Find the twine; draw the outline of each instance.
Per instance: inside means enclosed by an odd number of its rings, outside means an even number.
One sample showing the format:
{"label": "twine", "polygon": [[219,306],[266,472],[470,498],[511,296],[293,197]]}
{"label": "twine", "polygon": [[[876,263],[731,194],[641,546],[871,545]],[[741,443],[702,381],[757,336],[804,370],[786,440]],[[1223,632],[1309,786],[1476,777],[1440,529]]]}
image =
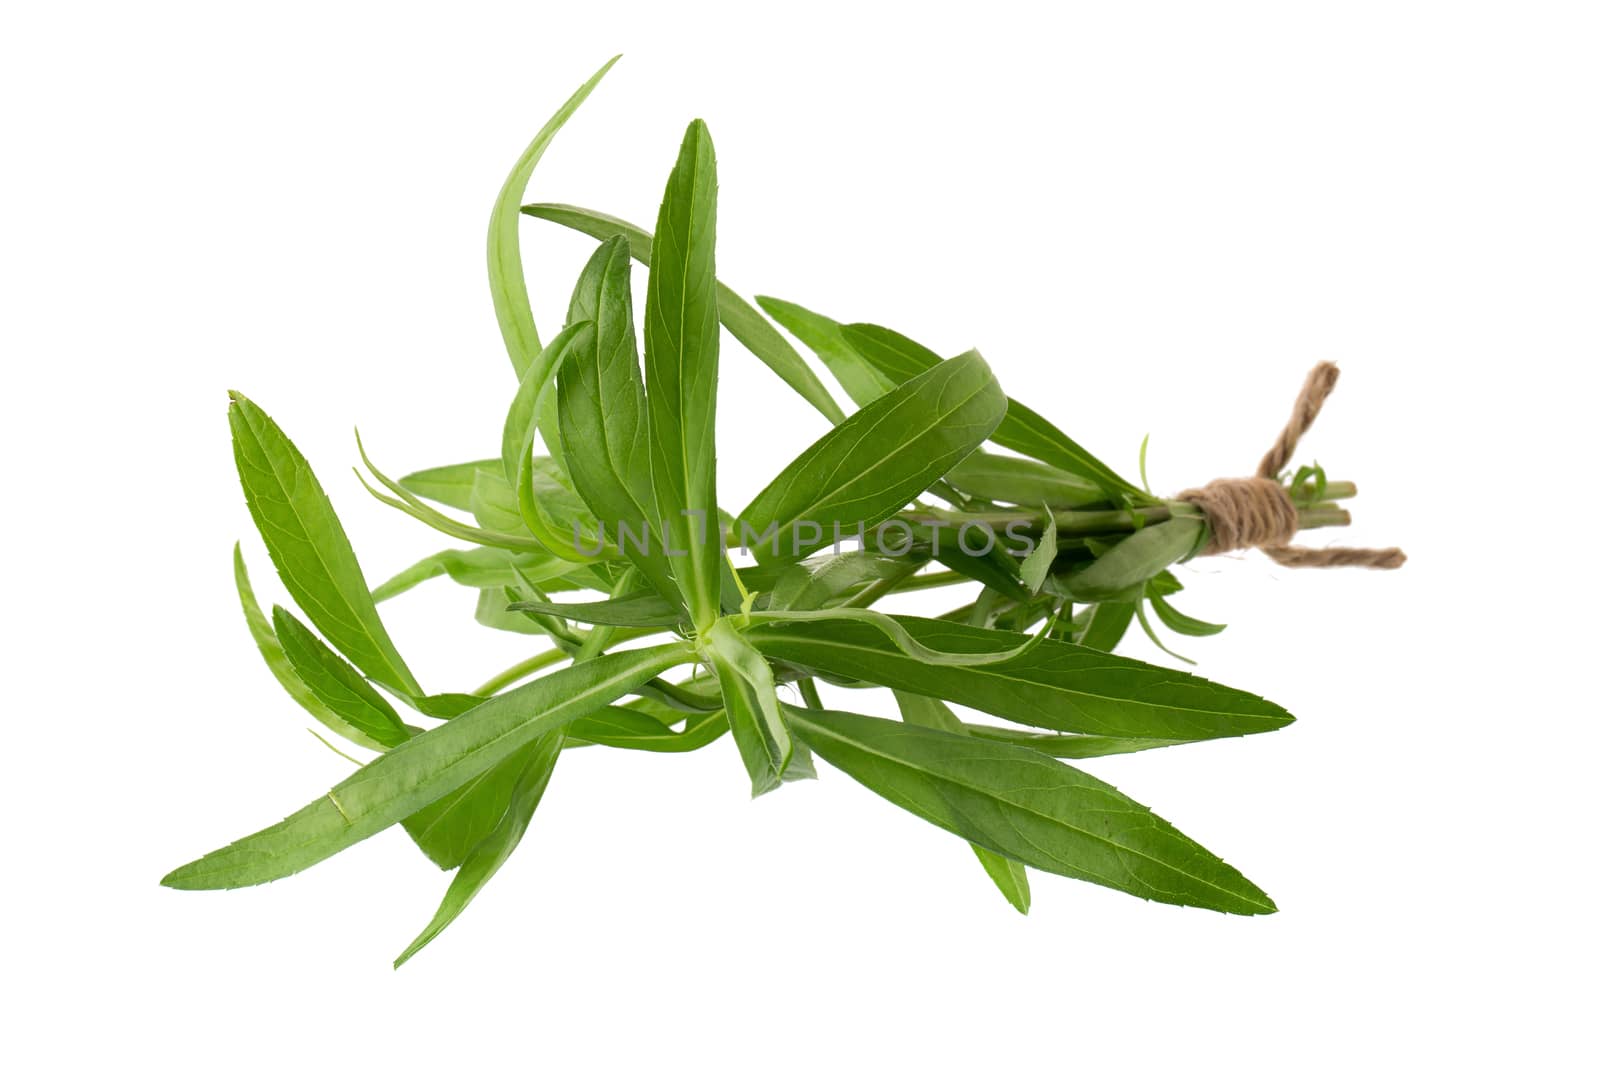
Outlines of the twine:
{"label": "twine", "polygon": [[1256,547],[1282,566],[1315,568],[1359,566],[1381,569],[1399,568],[1407,557],[1399,548],[1308,548],[1289,544],[1299,529],[1298,509],[1279,479],[1288,464],[1302,435],[1310,428],[1338,380],[1339,372],[1332,362],[1321,362],[1311,371],[1297,399],[1292,414],[1251,478],[1219,478],[1200,488],[1179,493],[1177,499],[1194,504],[1204,513],[1212,534],[1204,554],[1216,554]]}

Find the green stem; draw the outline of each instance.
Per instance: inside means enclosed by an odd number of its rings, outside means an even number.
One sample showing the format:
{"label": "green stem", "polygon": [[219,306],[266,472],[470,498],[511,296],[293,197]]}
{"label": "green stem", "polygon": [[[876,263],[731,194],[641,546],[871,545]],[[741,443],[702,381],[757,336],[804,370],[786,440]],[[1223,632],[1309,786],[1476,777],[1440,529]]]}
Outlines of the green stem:
{"label": "green stem", "polygon": [[472,695],[485,697],[493,695],[512,683],[533,674],[545,667],[567,658],[568,652],[558,648],[552,648],[513,665],[490,679],[472,691]]}
{"label": "green stem", "polygon": [[[1334,501],[1354,498],[1357,494],[1357,489],[1355,483],[1350,481],[1328,481],[1325,486],[1324,490],[1319,499],[1323,501]],[[1308,492],[1299,494],[1290,494],[1298,499],[1310,497]]]}
{"label": "green stem", "polygon": [[796,684],[807,707],[815,712],[824,710],[822,702],[813,678],[806,676],[798,679]]}
{"label": "green stem", "polygon": [[873,582],[840,606],[848,608],[859,608],[868,606],[893,591],[911,578],[915,568],[911,568],[902,571],[898,574],[880,579]]}
{"label": "green stem", "polygon": [[1348,526],[1351,522],[1351,514],[1336,507],[1303,509],[1298,512],[1300,529],[1311,529],[1336,526]]}
{"label": "green stem", "polygon": [[[1064,536],[1094,536],[1133,532],[1146,526],[1166,521],[1172,518],[1198,515],[1198,510],[1191,505],[1174,501],[1158,505],[1129,510],[1052,510],[1058,534]],[[1003,530],[1011,522],[1035,527],[1044,522],[1044,513],[1035,509],[1005,510],[936,514],[921,512],[908,512],[901,515],[900,519],[913,525],[975,523]]]}

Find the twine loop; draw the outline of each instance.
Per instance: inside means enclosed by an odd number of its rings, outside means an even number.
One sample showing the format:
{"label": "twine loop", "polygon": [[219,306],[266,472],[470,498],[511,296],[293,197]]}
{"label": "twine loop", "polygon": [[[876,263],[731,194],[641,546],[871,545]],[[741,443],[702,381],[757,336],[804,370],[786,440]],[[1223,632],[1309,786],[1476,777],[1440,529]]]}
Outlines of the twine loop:
{"label": "twine loop", "polygon": [[1205,554],[1216,554],[1256,547],[1282,566],[1315,567],[1361,566],[1380,569],[1395,569],[1407,559],[1400,549],[1331,548],[1313,549],[1289,544],[1299,529],[1299,515],[1293,500],[1279,480],[1303,434],[1310,428],[1339,378],[1338,368],[1325,360],[1312,369],[1297,399],[1292,414],[1251,478],[1219,478],[1200,488],[1183,491],[1176,499],[1196,505],[1205,515],[1211,534]]}

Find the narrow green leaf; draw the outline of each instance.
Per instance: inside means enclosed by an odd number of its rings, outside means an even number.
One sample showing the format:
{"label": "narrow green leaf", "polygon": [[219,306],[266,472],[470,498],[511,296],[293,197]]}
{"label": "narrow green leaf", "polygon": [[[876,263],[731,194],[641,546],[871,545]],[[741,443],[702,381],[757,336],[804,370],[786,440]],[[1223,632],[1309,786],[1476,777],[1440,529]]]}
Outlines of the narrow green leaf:
{"label": "narrow green leaf", "polygon": [[1006,604],[1005,598],[993,589],[984,589],[973,603],[969,606],[964,619],[958,619],[954,621],[964,621],[968,626],[992,627]]}
{"label": "narrow green leaf", "polygon": [[788,564],[776,578],[767,603],[768,609],[774,611],[808,611],[833,606],[835,601],[874,582],[893,581],[920,567],[920,562],[885,558],[861,551],[822,555]]}
{"label": "narrow green leaf", "polygon": [[1189,739],[1145,738],[1122,738],[1080,734],[1036,733],[980,724],[963,724],[970,736],[1022,746],[1051,757],[1079,759],[1131,753],[1192,743]]}
{"label": "narrow green leaf", "polygon": [[[825,387],[798,353],[757,310],[719,281],[716,286],[718,311],[721,322],[736,339],[834,424],[843,421],[844,415]],[[543,203],[522,207],[523,213],[553,222],[602,240],[617,236],[626,237],[632,257],[649,268],[652,256],[652,235],[641,228],[623,220],[587,209],[570,205]]]}
{"label": "narrow green leaf", "polygon": [[[1114,499],[1124,496],[1141,501],[1151,501],[1150,497],[1119,476],[1037,412],[1011,398],[1005,418],[992,435],[995,443],[1092,482]],[[901,382],[927,370],[939,360],[936,353],[892,330],[869,324],[853,324],[842,327],[842,336],[891,381]]]}
{"label": "narrow green leaf", "polygon": [[1008,902],[1019,912],[1025,916],[1031,908],[1031,888],[1027,878],[1027,870],[1024,864],[978,845],[969,843],[974,853],[985,871]]}
{"label": "narrow green leaf", "polygon": [[1134,486],[1074,441],[1047,419],[1022,403],[1011,399],[1006,422],[994,434],[995,443],[1094,483],[1113,499],[1124,497],[1140,503],[1154,503],[1155,498]]}
{"label": "narrow green leaf", "polygon": [[561,750],[561,733],[556,731],[531,743],[531,752],[502,816],[491,832],[479,842],[462,863],[433,919],[394,962],[396,969],[432,940],[456,919],[519,844],[541,799]]}
{"label": "narrow green leaf", "polygon": [[815,780],[817,776],[810,749],[791,736],[792,752],[791,757],[782,775],[782,782],[790,782],[806,780]]}
{"label": "narrow green leaf", "polygon": [[1089,480],[1028,458],[979,452],[970,455],[946,474],[946,480],[960,492],[980,500],[1029,506],[1043,502],[1047,507],[1069,510],[1105,501],[1105,491]]}
{"label": "narrow green leaf", "polygon": [[414,698],[413,703],[417,711],[431,717],[443,719],[454,718],[484,702],[486,696],[464,693],[442,693]]}
{"label": "narrow green leaf", "polygon": [[1209,623],[1189,616],[1172,607],[1165,597],[1158,593],[1151,592],[1148,598],[1158,617],[1167,627],[1177,633],[1187,636],[1210,636],[1218,634],[1226,629],[1226,624]]}
{"label": "narrow green leaf", "polygon": [[533,446],[538,423],[536,416],[542,399],[552,390],[558,369],[572,349],[592,342],[593,326],[586,320],[569,322],[529,363],[520,380],[502,427],[501,468],[507,485],[515,485],[521,464]]}
{"label": "narrow green leaf", "polygon": [[907,723],[925,728],[963,735],[967,734],[967,728],[942,700],[921,694],[894,689],[894,696],[902,718]]}
{"label": "narrow green leaf", "polygon": [[685,718],[683,730],[675,730],[651,715],[624,707],[612,707],[596,712],[574,722],[568,731],[571,737],[610,747],[657,752],[688,752],[704,747],[728,732],[728,716],[722,711],[699,713]]}
{"label": "narrow green leaf", "polygon": [[750,613],[747,617],[751,622],[768,624],[790,622],[806,625],[819,621],[851,621],[869,626],[889,640],[896,650],[920,663],[953,667],[998,665],[1017,658],[1046,636],[1043,632],[1016,644],[1009,644],[1001,649],[976,652],[951,652],[921,643],[903,624],[899,618],[872,610],[841,607],[808,611],[759,611]]}
{"label": "narrow green leaf", "polygon": [[957,572],[1014,601],[1025,602],[1031,599],[1030,591],[1021,581],[1019,565],[997,538],[995,544],[983,552],[975,552],[970,542],[963,544],[962,531],[959,525],[950,524],[937,528],[928,540],[932,551],[938,562],[950,570]]}
{"label": "narrow green leaf", "polygon": [[258,649],[274,676],[293,699],[326,728],[348,741],[374,751],[383,751],[385,746],[350,724],[320,701],[295,671],[283,649],[271,624],[260,608],[252,589],[240,547],[237,543],[234,549],[234,572],[237,591],[250,633]]}
{"label": "narrow green leaf", "polygon": [[603,522],[603,529],[661,596],[676,600],[679,594],[668,560],[651,535],[656,512],[649,462],[648,414],[636,340],[630,279],[631,263],[626,240],[620,236],[603,241],[586,264],[572,296],[568,316],[571,321],[591,321],[594,325],[583,345],[575,346],[561,365],[558,376],[561,400],[557,419],[573,484],[591,512]]}
{"label": "narrow green leaf", "polygon": [[365,679],[289,612],[280,607],[274,607],[273,626],[285,654],[296,673],[322,704],[383,749],[391,748],[410,739],[411,731],[391,706]]}
{"label": "narrow green leaf", "polygon": [[402,820],[402,826],[425,855],[442,869],[452,869],[460,865],[494,829],[510,806],[517,786],[531,762],[548,746],[552,735],[544,735],[517,753],[473,778],[461,786]]}
{"label": "narrow green leaf", "polygon": [[1020,567],[1020,576],[1030,593],[1037,594],[1048,576],[1057,554],[1057,531],[1053,513],[1046,507],[1047,525],[1034,549],[1022,563]]}
{"label": "narrow green leaf", "polygon": [[677,685],[658,678],[648,683],[645,688],[652,700],[670,708],[690,714],[721,710],[720,682],[716,675],[708,672]]}
{"label": "narrow green leaf", "polygon": [[229,413],[236,462],[249,510],[287,590],[324,636],[366,675],[398,691],[418,695],[422,691],[382,624],[368,586],[345,533],[327,497],[306,459],[266,413],[240,393],[232,392]]}
{"label": "narrow green leaf", "polygon": [[952,700],[1013,721],[1059,731],[1121,737],[1197,739],[1242,735],[1278,729],[1294,720],[1283,709],[1259,697],[1180,672],[1062,642],[932,620],[892,616],[920,644],[951,654],[1003,655],[1035,643],[1003,663],[975,666],[937,665],[919,661],[903,652],[881,630],[856,620],[834,619],[754,625],[744,633],[764,655],[818,672]]}
{"label": "narrow green leaf", "polygon": [[550,460],[558,471],[563,482],[570,483],[570,473],[568,472],[564,446],[559,429],[559,385],[557,380],[541,395],[537,417],[538,432],[546,447]]}
{"label": "narrow green leaf", "polygon": [[584,566],[542,555],[520,554],[497,548],[480,547],[473,549],[449,549],[429,556],[408,567],[373,589],[373,599],[378,602],[391,598],[435,577],[448,576],[458,584],[472,588],[499,588],[516,581],[519,575],[531,576],[546,592],[588,587],[565,577],[589,569]]}
{"label": "narrow green leaf", "polygon": [[861,409],[810,446],[760,493],[740,517],[740,536],[749,531],[750,548],[758,561],[802,557],[836,536],[845,536],[890,517],[956,463],[978,447],[1004,415],[1005,398],[988,367],[975,351],[940,364]]}
{"label": "narrow green leaf", "polygon": [[481,460],[420,470],[397,480],[402,486],[417,496],[463,511],[470,511],[470,499],[475,477],[479,471],[494,471],[500,469],[500,460]]}
{"label": "narrow green leaf", "polygon": [[481,528],[525,537],[527,532],[515,490],[499,470],[477,472],[469,502],[469,509]]}
{"label": "narrow green leaf", "polygon": [[[550,635],[551,627],[549,621],[542,617],[531,617],[524,613],[511,610],[512,598],[504,588],[486,588],[480,590],[474,613],[475,621],[488,628],[525,635],[546,637]],[[516,600],[520,600],[526,595],[518,591]]]}
{"label": "narrow green leaf", "polygon": [[892,389],[896,384],[861,356],[844,337],[839,323],[799,305],[765,296],[756,296],[755,301],[768,315],[800,340],[818,356],[858,407],[863,407]]}
{"label": "narrow green leaf", "polygon": [[786,705],[784,711],[796,732],[819,756],[883,797],[926,820],[1002,856],[1045,871],[1088,881],[1147,899],[1237,914],[1265,914],[1277,910],[1269,897],[1237,871],[1146,808],[1105,783],[1077,769],[1016,746],[960,736],[896,722],[835,711],[816,712]]}
{"label": "narrow green leaf", "polygon": [[1167,647],[1150,623],[1146,614],[1143,609],[1143,602],[1135,602],[1135,612],[1136,618],[1149,640],[1159,649],[1166,654],[1187,664],[1195,665],[1196,661],[1180,654]]}
{"label": "narrow green leaf", "polygon": [[[615,705],[610,709],[603,709],[574,723],[568,734],[582,728],[579,724],[587,722],[612,710],[621,711],[651,719],[660,725],[670,727],[685,723],[696,714],[672,706],[650,697],[639,697],[622,704]],[[690,681],[706,686],[708,692],[714,692],[718,689],[715,676],[704,672]],[[720,705],[708,714],[721,713]]]}
{"label": "narrow green leaf", "polygon": [[[587,505],[566,480],[563,472],[551,457],[530,454],[527,465],[531,474],[530,487],[538,503],[540,514],[564,536],[570,549],[573,543],[573,529],[577,529],[586,543],[598,534],[598,521]],[[518,508],[525,512],[519,484],[517,502]],[[616,552],[608,552],[607,558],[615,558]],[[595,560],[586,557],[587,562],[593,564]]]}
{"label": "narrow green leaf", "polygon": [[662,671],[691,660],[695,654],[689,645],[675,644],[611,654],[543,676],[500,695],[374,759],[329,792],[277,824],[209,854],[168,874],[162,884],[180,889],[218,889],[265,883],[301,871],[409,816],[512,755],[533,740],[636,689]]}
{"label": "narrow green leaf", "polygon": [[1207,531],[1206,523],[1199,517],[1175,516],[1166,521],[1145,527],[1127,536],[1081,571],[1068,577],[1062,584],[1075,601],[1093,601],[1111,598],[1142,587],[1146,581],[1160,574],[1173,564],[1189,558],[1203,546]]}
{"label": "narrow green leaf", "polygon": [[779,707],[773,675],[767,661],[724,618],[704,632],[706,650],[719,681],[730,727],[752,782],[752,795],[759,795],[776,788],[783,781],[794,752],[793,743]]}
{"label": "narrow green leaf", "polygon": [[[1031,892],[1025,866],[1017,861],[993,852],[980,845],[969,842],[982,867],[1008,902],[1022,914],[1027,914],[1031,904]],[[967,736],[967,728],[942,701],[922,695],[895,690],[895,697],[904,721],[911,725]]]}
{"label": "narrow green leaf", "polygon": [[1170,570],[1162,573],[1152,578],[1146,583],[1145,590],[1147,595],[1157,595],[1168,597],[1183,591],[1184,586]]}
{"label": "narrow green leaf", "polygon": [[543,592],[523,586],[508,586],[503,591],[508,600],[506,610],[519,612],[527,617],[531,622],[545,630],[556,642],[558,646],[575,648],[582,644],[583,639],[579,632],[574,630],[566,619],[551,613],[519,611],[514,604],[537,604],[542,605],[550,603],[549,599]]}
{"label": "narrow green leaf", "polygon": [[[540,735],[521,752],[401,822],[428,855],[443,867],[462,866],[432,922],[396,962],[397,967],[460,914],[487,879],[492,876],[519,841],[565,741],[564,729]],[[483,704],[487,698],[473,694],[451,694],[436,699],[433,711],[450,719]],[[585,662],[600,654],[614,629],[597,625],[574,651],[575,662]],[[626,593],[633,585],[626,577],[617,586]]]}
{"label": "narrow green leaf", "polygon": [[553,138],[621,56],[616,56],[607,62],[567,100],[545,124],[524,151],[507,178],[493,208],[488,233],[488,265],[490,286],[497,318],[514,369],[520,381],[541,348],[524,280],[518,227],[520,219],[518,211],[534,169]]}
{"label": "narrow green leaf", "polygon": [[[367,454],[358,430],[356,437],[359,456],[368,472],[381,484],[397,495],[390,497],[374,488],[357,472],[362,485],[376,499],[409,515],[436,530],[472,543],[523,552],[547,550],[537,540],[514,533],[487,529],[460,522],[437,511],[397,480],[391,478],[378,469]],[[485,472],[479,472],[475,477],[474,486]]]}
{"label": "narrow green leaf", "polygon": [[649,278],[644,330],[650,467],[655,485],[656,527],[683,600],[696,630],[706,630],[719,615],[723,548],[716,530],[719,512],[716,503],[715,418],[719,336],[714,255],[717,183],[714,150],[705,123],[696,119],[687,130],[663,197],[657,224],[657,250]]}
{"label": "narrow green leaf", "polygon": [[841,325],[841,337],[886,379],[894,384],[900,384],[936,366],[942,359],[936,352],[905,336],[887,328],[865,323]]}
{"label": "narrow green leaf", "polygon": [[683,622],[682,607],[652,592],[643,591],[603,601],[565,602],[521,600],[508,604],[509,610],[550,616],[587,624],[644,628],[670,627]]}
{"label": "narrow green leaf", "polygon": [[1084,609],[1084,624],[1075,636],[1075,642],[1084,647],[1107,653],[1114,651],[1126,633],[1134,617],[1136,605],[1130,600],[1101,601]]}
{"label": "narrow green leaf", "polygon": [[[524,524],[542,546],[553,555],[572,562],[589,562],[601,558],[619,558],[619,553],[602,541],[593,541],[584,528],[591,517],[574,493],[566,516],[550,515],[547,504],[559,501],[566,489],[557,465],[551,458],[533,455],[531,431],[519,455],[515,482],[518,506]],[[530,368],[518,392],[538,396],[552,386],[567,354],[591,343],[592,324],[584,322],[566,328],[558,340],[564,341],[559,347],[553,342]],[[564,519],[566,529],[558,528]]]}

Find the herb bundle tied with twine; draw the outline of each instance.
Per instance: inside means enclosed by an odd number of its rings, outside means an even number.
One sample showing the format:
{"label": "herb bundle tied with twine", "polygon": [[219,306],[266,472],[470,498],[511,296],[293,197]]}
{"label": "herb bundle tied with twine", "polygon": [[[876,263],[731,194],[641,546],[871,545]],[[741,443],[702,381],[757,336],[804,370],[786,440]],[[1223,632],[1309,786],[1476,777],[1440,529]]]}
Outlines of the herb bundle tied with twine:
{"label": "herb bundle tied with twine", "polygon": [[[284,692],[316,721],[315,735],[359,767],[282,821],[169,872],[163,884],[191,890],[252,886],[294,874],[398,823],[430,863],[453,874],[438,910],[394,963],[401,964],[454,921],[521,842],[565,752],[584,747],[687,754],[726,737],[756,796],[817,775],[816,760],[963,840],[1008,902],[1030,908],[1029,869],[1083,880],[1155,901],[1245,915],[1274,912],[1271,897],[1229,864],[1082,766],[1097,757],[1274,731],[1293,721],[1282,706],[1240,689],[1114,653],[1132,623],[1202,637],[1223,629],[1180,612],[1170,601],[1183,589],[1171,566],[1195,555],[1256,547],[1287,567],[1400,566],[1399,550],[1313,549],[1290,544],[1299,529],[1344,524],[1354,487],[1309,468],[1286,469],[1337,377],[1331,363],[1314,370],[1287,426],[1251,478],[1222,479],[1164,500],[1122,478],[1042,415],[1009,397],[977,351],[946,357],[882,325],[840,322],[784,299],[742,299],[715,276],[716,158],[705,123],[691,122],[667,181],[654,232],[585,207],[522,202],[535,166],[555,135],[611,66],[609,62],[554,114],[516,163],[490,215],[489,284],[515,377],[492,406],[499,433],[471,458],[389,478],[357,443],[368,491],[452,541],[384,582],[370,584],[312,467],[275,421],[244,395],[232,393],[228,419],[247,508],[293,607],[261,608],[237,545],[233,573],[249,633]],[[736,514],[719,506],[714,428],[723,333],[766,364],[829,426]],[[525,639],[528,653],[476,687],[423,685],[387,630],[378,605],[439,577],[469,590],[478,623]],[[599,242],[572,287],[561,329],[542,341],[523,279],[520,223],[525,215],[587,234]],[[931,616],[911,612],[909,599],[936,588],[956,607]],[[849,399],[842,405],[778,326],[811,351]],[[872,688],[887,691],[893,718],[856,711]],[[644,268],[643,330],[635,324],[634,264]]]}

